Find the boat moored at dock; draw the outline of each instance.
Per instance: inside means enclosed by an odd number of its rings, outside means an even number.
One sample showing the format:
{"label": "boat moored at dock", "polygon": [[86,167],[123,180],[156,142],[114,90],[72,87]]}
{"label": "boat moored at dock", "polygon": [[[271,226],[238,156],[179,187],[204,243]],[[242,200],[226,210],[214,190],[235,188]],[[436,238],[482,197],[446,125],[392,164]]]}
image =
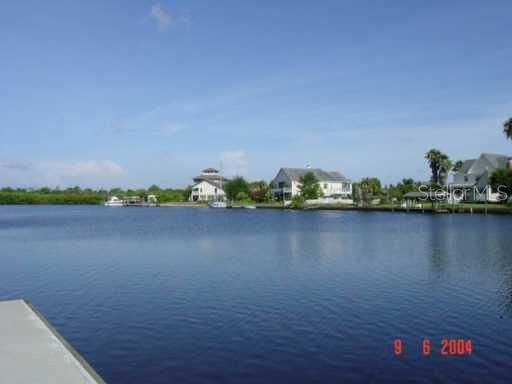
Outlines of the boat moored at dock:
{"label": "boat moored at dock", "polygon": [[208,204],[209,207],[212,208],[227,208],[227,203],[223,201],[210,201]]}
{"label": "boat moored at dock", "polygon": [[121,199],[113,195],[109,200],[104,203],[104,206],[111,207],[154,207],[159,206],[156,196],[152,195],[149,195],[147,201],[140,197],[136,196],[132,196]]}
{"label": "boat moored at dock", "polygon": [[109,200],[104,203],[105,206],[112,207],[121,207],[125,205],[123,200],[120,199],[115,196],[112,196]]}

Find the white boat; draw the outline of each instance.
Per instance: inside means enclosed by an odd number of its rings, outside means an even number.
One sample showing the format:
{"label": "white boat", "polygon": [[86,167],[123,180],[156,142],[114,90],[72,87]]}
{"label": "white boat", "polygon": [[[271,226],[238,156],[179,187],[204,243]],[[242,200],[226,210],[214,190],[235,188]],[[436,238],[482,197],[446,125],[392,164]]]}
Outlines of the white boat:
{"label": "white boat", "polygon": [[243,206],[243,208],[248,209],[256,209],[256,206],[252,205],[245,205],[247,206]]}
{"label": "white boat", "polygon": [[227,206],[226,202],[220,201],[212,201],[208,203],[208,204],[210,208],[227,208]]}
{"label": "white boat", "polygon": [[104,203],[105,206],[112,207],[121,207],[125,205],[123,200],[120,199],[115,196],[112,196],[109,200]]}

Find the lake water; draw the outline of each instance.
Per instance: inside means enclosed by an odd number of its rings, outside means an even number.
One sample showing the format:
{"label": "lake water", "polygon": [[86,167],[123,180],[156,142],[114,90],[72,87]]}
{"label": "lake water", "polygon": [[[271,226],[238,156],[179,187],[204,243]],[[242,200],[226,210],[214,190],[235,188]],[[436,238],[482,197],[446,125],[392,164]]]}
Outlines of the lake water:
{"label": "lake water", "polygon": [[[512,379],[512,218],[503,216],[445,215],[320,211],[306,212],[271,210],[221,210],[181,208],[108,208],[97,206],[0,206],[0,299],[28,298],[108,383],[413,383],[509,383]],[[439,351],[442,338],[472,339],[472,355],[442,356]],[[431,340],[431,355],[423,356],[421,344],[424,338]],[[404,349],[400,357],[394,354],[394,339],[402,339]]]}

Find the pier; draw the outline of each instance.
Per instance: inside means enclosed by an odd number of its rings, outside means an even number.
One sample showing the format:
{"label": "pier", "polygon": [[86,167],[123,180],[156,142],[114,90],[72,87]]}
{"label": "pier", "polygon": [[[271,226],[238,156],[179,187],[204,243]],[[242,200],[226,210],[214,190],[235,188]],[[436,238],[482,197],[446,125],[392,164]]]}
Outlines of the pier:
{"label": "pier", "polygon": [[0,363],[1,381],[7,383],[71,384],[105,384],[101,378],[78,353],[49,323],[29,302],[22,300],[0,301]]}

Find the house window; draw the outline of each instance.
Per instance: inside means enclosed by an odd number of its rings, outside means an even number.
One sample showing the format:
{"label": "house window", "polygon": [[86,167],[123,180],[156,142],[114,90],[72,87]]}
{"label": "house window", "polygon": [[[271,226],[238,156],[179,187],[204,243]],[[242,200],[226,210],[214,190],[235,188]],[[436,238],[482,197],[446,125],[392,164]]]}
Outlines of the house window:
{"label": "house window", "polygon": [[215,194],[217,194],[217,188],[215,188],[214,191]]}
{"label": "house window", "polygon": [[468,182],[469,180],[468,176],[464,176],[464,182]]}
{"label": "house window", "polygon": [[324,183],[323,188],[326,189],[327,189],[328,185],[329,184]]}
{"label": "house window", "polygon": [[278,188],[285,188],[286,186],[286,182],[279,182],[278,184]]}

